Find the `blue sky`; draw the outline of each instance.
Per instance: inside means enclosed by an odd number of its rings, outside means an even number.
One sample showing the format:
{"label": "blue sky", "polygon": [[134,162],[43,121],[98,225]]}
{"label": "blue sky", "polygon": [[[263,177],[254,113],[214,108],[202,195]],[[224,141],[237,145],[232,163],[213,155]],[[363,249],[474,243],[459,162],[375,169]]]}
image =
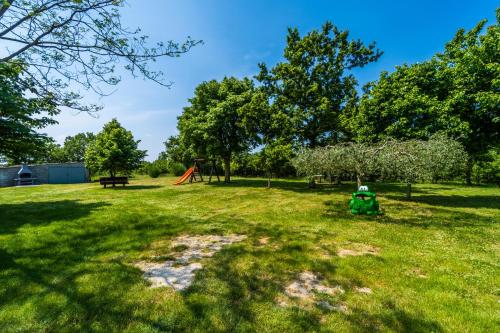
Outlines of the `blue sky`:
{"label": "blue sky", "polygon": [[[97,101],[105,106],[97,119],[85,114],[75,114],[66,110],[58,117],[59,125],[49,127],[45,131],[61,143],[66,136],[85,131],[98,132],[106,122],[115,117],[141,141],[140,148],[148,150],[148,160],[154,160],[163,149],[163,142],[171,135],[176,134],[176,119],[199,83],[212,79],[220,79],[226,76],[254,76],[258,72],[257,63],[264,62],[271,66],[281,59],[285,43],[287,27],[298,27],[302,34],[319,27],[328,19],[340,28],[349,30],[352,37],[368,42],[375,41],[384,54],[377,62],[355,72],[360,84],[376,79],[382,70],[392,71],[396,65],[424,61],[443,48],[444,43],[452,38],[457,29],[463,27],[470,30],[479,20],[486,18],[493,24],[498,2],[489,0],[451,1],[385,1],[381,0],[363,1],[339,1],[291,0],[287,1],[189,0],[178,1],[152,0],[143,1],[130,0],[123,10],[123,22],[130,27],[139,27],[154,40],[183,40],[188,35],[204,41],[204,45],[199,46],[180,58],[161,60],[154,67],[164,71],[167,79],[175,84],[169,89],[141,79],[134,79],[124,72],[119,86],[115,87],[112,95]],[[88,95],[89,101],[94,102],[93,96]]]}

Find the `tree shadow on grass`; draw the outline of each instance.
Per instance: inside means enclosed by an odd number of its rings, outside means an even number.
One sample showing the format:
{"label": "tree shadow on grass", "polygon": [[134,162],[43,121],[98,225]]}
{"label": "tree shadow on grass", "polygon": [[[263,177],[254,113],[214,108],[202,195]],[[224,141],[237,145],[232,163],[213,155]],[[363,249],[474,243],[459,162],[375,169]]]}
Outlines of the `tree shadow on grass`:
{"label": "tree shadow on grass", "polygon": [[[500,209],[500,195],[497,196],[493,195],[472,195],[468,196],[450,195],[422,195],[418,196],[414,196],[411,200],[418,203],[422,203],[435,206],[453,207],[458,208],[481,208]],[[400,198],[389,196],[387,197],[394,200],[402,200]]]}
{"label": "tree shadow on grass", "polygon": [[[324,202],[325,210],[321,215],[327,218],[366,222],[371,221],[375,223],[388,224],[421,228],[425,229],[430,228],[444,228],[448,229],[466,227],[485,227],[500,223],[500,219],[495,218],[472,213],[443,208],[411,208],[397,202],[393,203],[386,202],[381,208],[385,214],[372,216],[364,215],[355,215],[350,212],[346,202],[328,200]],[[406,212],[403,216],[398,216],[394,213]],[[425,214],[419,214],[419,211],[425,212]]]}
{"label": "tree shadow on grass", "polygon": [[[126,256],[141,251],[155,240],[181,233],[187,228],[200,229],[204,226],[204,222],[173,216],[137,219],[134,225],[128,219],[118,220],[109,226],[103,219],[92,224],[85,220],[75,221],[75,226],[66,224],[58,225],[47,236],[34,240],[27,233],[12,236],[10,240],[0,245],[0,308],[9,308],[15,314],[10,316],[0,316],[0,331],[9,331],[14,327],[20,331],[30,331],[35,324],[38,330],[51,331],[124,331],[132,325],[173,331],[187,329],[179,326],[187,324],[182,321],[170,323],[168,327],[156,316],[154,311],[140,301],[142,295],[137,295],[138,301],[131,297],[130,289],[140,290],[141,285],[145,285],[140,270],[132,266]],[[68,213],[66,221],[87,215],[73,205],[65,206],[63,201],[58,204],[77,211]],[[61,215],[45,213],[37,225],[42,227],[52,221],[61,219]],[[3,205],[3,208],[9,208],[9,217],[17,215],[17,205]],[[20,317],[16,309],[28,305],[31,310]],[[12,224],[7,231],[12,231],[28,222],[23,221],[16,225]],[[27,242],[23,244],[23,237],[28,237]],[[35,227],[32,234],[39,232]]]}
{"label": "tree shadow on grass", "polygon": [[[327,182],[317,183],[315,188],[309,188],[308,183],[303,180],[294,180],[276,179],[271,181],[271,189],[276,189],[295,192],[303,194],[321,194],[325,195],[342,193],[343,194],[350,195],[357,190],[357,186],[355,182],[344,182],[340,184],[331,183]],[[376,192],[378,196],[385,197],[392,199],[403,200],[406,192],[406,185],[398,183],[366,183],[370,190]],[[229,183],[219,182],[206,183],[207,186],[219,187],[238,188],[244,187],[249,188],[267,188],[267,179],[262,178],[236,178]],[[450,190],[454,188],[445,186],[425,188],[417,185],[412,188],[412,193],[417,194],[431,194],[441,190]]]}
{"label": "tree shadow on grass", "polygon": [[93,202],[87,203],[76,200],[59,200],[61,201],[38,202],[29,202],[6,204],[0,204],[0,234],[14,233],[16,230],[25,225],[35,226],[46,225],[56,221],[68,221],[75,220],[88,215],[93,211],[109,205],[108,203],[102,202]]}
{"label": "tree shadow on grass", "polygon": [[136,190],[140,190],[155,189],[162,188],[165,186],[157,185],[128,185],[124,186],[120,185],[115,186],[117,187],[107,186],[106,188],[102,187],[102,189],[119,191]]}
{"label": "tree shadow on grass", "polygon": [[[342,192],[348,187],[352,187],[352,185],[343,184],[341,185],[331,184],[325,183],[317,184],[315,188],[309,188],[307,181],[278,179],[276,180],[272,180],[271,185],[271,189],[276,189],[296,192],[306,194],[330,194],[334,192]],[[229,184],[222,182],[218,182],[206,183],[207,186],[219,187],[238,188],[244,187],[249,188],[258,188],[267,189],[267,179],[256,179],[239,178],[232,180]]]}
{"label": "tree shadow on grass", "polygon": [[372,332],[384,330],[388,330],[392,332],[419,332],[423,333],[432,332],[444,332],[443,327],[437,322],[426,318],[421,315],[409,313],[395,305],[394,302],[390,301],[385,304],[386,312],[373,314],[357,308],[351,309],[349,314],[345,315],[352,325],[356,327],[356,331],[365,332]]}
{"label": "tree shadow on grass", "polygon": [[[452,229],[455,228],[477,228],[488,227],[500,223],[500,220],[493,217],[484,216],[477,214],[453,210],[454,209],[435,208],[425,209],[431,214],[427,215],[420,215],[416,214],[417,211],[405,208],[405,206],[398,208],[398,205],[390,205],[386,207],[386,214],[377,218],[376,222],[383,224],[388,224],[405,226],[423,228],[423,229],[432,228]],[[400,209],[408,211],[406,215],[401,217],[392,215],[390,211],[395,211]]]}
{"label": "tree shadow on grass", "polygon": [[[336,267],[328,260],[320,260],[309,253],[297,242],[290,243],[285,242],[278,249],[271,246],[256,246],[251,242],[247,244],[235,244],[220,251],[204,269],[197,276],[193,285],[184,292],[185,301],[194,317],[198,319],[197,324],[201,324],[199,329],[207,331],[220,331],[221,327],[217,325],[217,316],[224,321],[224,331],[237,331],[246,327],[252,327],[252,331],[259,329],[259,319],[254,310],[259,309],[265,309],[267,319],[276,316],[283,319],[283,311],[288,312],[286,322],[273,321],[275,331],[319,331],[321,326],[319,318],[309,311],[293,307],[279,308],[276,302],[277,296],[283,294],[285,286],[299,274],[305,267],[314,272],[334,274]],[[283,273],[281,265],[296,268]],[[280,264],[270,265],[265,263],[272,258]],[[272,238],[280,243],[284,241]],[[241,264],[247,267],[241,270]]]}

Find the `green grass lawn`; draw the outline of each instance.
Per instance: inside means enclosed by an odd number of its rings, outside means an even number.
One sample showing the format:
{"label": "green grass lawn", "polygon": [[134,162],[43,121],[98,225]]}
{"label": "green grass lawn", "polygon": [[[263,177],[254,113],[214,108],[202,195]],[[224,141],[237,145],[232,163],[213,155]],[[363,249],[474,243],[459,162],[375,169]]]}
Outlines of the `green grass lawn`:
{"label": "green grass lawn", "polygon": [[[499,251],[500,193],[498,187],[465,187],[454,185],[415,185],[413,202],[403,200],[404,187],[397,185],[373,185],[386,214],[380,217],[351,216],[346,204],[355,185],[325,186],[310,191],[303,181],[275,181],[272,189],[265,189],[266,180],[236,179],[233,184],[197,184],[172,186],[173,178],[138,178],[125,188],[103,189],[97,184],[59,185],[0,189],[0,332],[73,332],[77,331],[122,332],[188,331],[193,332],[349,332],[353,331],[478,332],[498,332],[500,309]],[[243,234],[249,236],[244,242],[232,244],[204,262],[204,268],[197,272],[194,284],[183,292],[175,292],[168,288],[151,289],[133,263],[155,254],[169,255],[169,241],[178,235]],[[286,286],[305,270],[321,275],[329,286],[342,286],[346,293],[336,296],[316,295],[332,304],[345,304],[347,312],[331,311],[290,298],[287,306],[280,305]],[[378,249],[377,255],[339,257],[336,251],[369,246]],[[356,286],[371,288],[373,294],[364,294],[354,291]],[[258,240],[269,237],[266,245]]]}

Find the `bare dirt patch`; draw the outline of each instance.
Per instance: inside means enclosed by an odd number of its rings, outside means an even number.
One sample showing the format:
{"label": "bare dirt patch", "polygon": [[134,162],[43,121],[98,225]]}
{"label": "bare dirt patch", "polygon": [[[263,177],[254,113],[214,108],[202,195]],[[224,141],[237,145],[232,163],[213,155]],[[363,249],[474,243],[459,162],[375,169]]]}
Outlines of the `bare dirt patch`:
{"label": "bare dirt patch", "polygon": [[172,259],[160,262],[154,258],[150,261],[141,261],[134,264],[144,272],[144,278],[151,283],[151,288],[162,287],[170,287],[176,290],[183,290],[192,284],[195,276],[195,272],[203,267],[199,260],[211,257],[225,246],[247,239],[245,235],[230,235],[226,236],[212,235],[202,235],[200,236],[181,236],[174,239],[171,243],[171,250],[176,251],[169,255]]}
{"label": "bare dirt patch", "polygon": [[262,237],[258,239],[259,246],[260,245],[267,245],[269,243],[269,239],[271,238],[268,237]]}
{"label": "bare dirt patch", "polygon": [[368,294],[372,294],[372,289],[371,289],[367,287],[354,287],[354,290],[359,293]]}
{"label": "bare dirt patch", "polygon": [[332,295],[342,294],[345,292],[341,286],[330,287],[325,285],[315,274],[311,272],[305,271],[300,274],[298,279],[287,286],[285,291],[288,296],[293,297],[304,298],[308,298],[312,297],[314,292],[327,294]]}
{"label": "bare dirt patch", "polygon": [[329,311],[334,311],[347,312],[347,307],[342,303],[333,305],[329,302],[325,300],[318,300],[318,294],[326,294],[332,296],[341,295],[346,291],[340,286],[327,286],[318,276],[311,272],[305,271],[299,275],[298,279],[289,284],[285,289],[285,295],[284,295],[276,300],[279,306],[285,307],[290,305],[292,299],[298,299],[301,305],[309,305],[314,304],[321,309]]}
{"label": "bare dirt patch", "polygon": [[373,246],[366,244],[350,244],[352,245],[347,248],[338,249],[337,254],[340,257],[356,256],[371,255],[378,255],[379,253],[379,249]]}

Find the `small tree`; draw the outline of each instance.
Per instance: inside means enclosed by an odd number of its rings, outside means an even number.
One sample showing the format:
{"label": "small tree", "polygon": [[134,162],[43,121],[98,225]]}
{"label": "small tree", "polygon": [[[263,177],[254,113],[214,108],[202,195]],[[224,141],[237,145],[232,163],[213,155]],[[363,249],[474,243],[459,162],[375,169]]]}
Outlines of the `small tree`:
{"label": "small tree", "polygon": [[270,188],[271,186],[271,180],[273,172],[277,171],[285,165],[289,163],[293,154],[292,149],[291,143],[286,143],[280,140],[276,140],[276,141],[265,146],[265,147],[260,153],[260,161],[262,166],[266,173],[268,178],[268,182],[267,187]]}
{"label": "small tree", "polygon": [[94,171],[108,172],[112,178],[120,172],[128,174],[135,169],[139,167],[142,161],[146,155],[146,151],[137,149],[139,141],[135,141],[131,132],[122,127],[116,119],[114,119],[106,124],[101,132],[97,134],[95,139],[85,152],[85,162],[87,167]]}
{"label": "small tree", "polygon": [[310,178],[315,174],[316,174],[322,170],[322,166],[315,157],[316,157],[318,149],[313,149],[307,148],[300,151],[295,157],[292,161],[292,164],[296,170],[298,175],[302,175]]}
{"label": "small tree", "polygon": [[467,155],[462,145],[457,141],[441,136],[434,136],[431,140],[425,141],[418,140],[396,141],[389,141],[385,144],[385,148],[380,152],[379,161],[382,170],[396,177],[407,184],[406,198],[411,199],[412,184],[420,180],[427,181],[436,181],[440,178],[447,178],[461,174],[466,167]]}
{"label": "small tree", "polygon": [[379,173],[381,168],[380,163],[380,153],[386,148],[387,144],[386,142],[376,144],[360,143],[349,143],[344,145],[342,153],[345,165],[345,167],[355,173],[358,187],[362,185],[367,176]]}
{"label": "small tree", "polygon": [[417,180],[425,178],[425,144],[423,141],[415,140],[410,140],[406,141],[391,141],[387,142],[384,148],[380,152],[378,158],[381,169],[386,173],[397,177],[398,179],[407,184],[406,197],[411,199],[412,184],[416,182]]}
{"label": "small tree", "polygon": [[434,183],[441,179],[445,179],[462,175],[463,171],[466,170],[468,156],[463,147],[458,141],[450,139],[444,135],[438,134],[431,137],[431,138],[426,144],[424,155],[424,166],[426,170],[427,178]]}

